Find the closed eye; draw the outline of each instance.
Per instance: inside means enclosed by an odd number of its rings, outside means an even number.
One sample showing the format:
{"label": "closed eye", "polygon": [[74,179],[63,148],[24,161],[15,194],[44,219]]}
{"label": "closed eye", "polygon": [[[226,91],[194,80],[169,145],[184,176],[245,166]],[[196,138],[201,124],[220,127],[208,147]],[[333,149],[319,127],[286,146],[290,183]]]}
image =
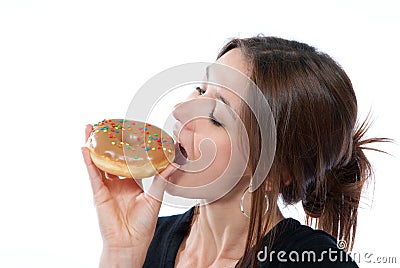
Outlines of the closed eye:
{"label": "closed eye", "polygon": [[[216,126],[222,126],[222,124],[216,120],[216,119],[213,114],[213,112],[211,112],[209,116],[210,121]],[[196,91],[197,90],[199,95],[202,95],[206,93],[206,90],[205,90],[200,87],[196,87]]]}
{"label": "closed eye", "polygon": [[212,123],[216,126],[222,126],[222,124],[216,120],[212,112],[211,112],[209,116],[210,119]]}

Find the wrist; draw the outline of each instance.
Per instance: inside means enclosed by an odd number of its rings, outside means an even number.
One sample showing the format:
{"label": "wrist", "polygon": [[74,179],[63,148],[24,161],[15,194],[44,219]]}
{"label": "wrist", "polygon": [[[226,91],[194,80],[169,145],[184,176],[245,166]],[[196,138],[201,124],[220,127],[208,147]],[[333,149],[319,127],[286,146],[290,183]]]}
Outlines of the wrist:
{"label": "wrist", "polygon": [[146,252],[138,248],[130,247],[119,248],[113,247],[103,247],[99,268],[140,268],[143,266],[146,256]]}

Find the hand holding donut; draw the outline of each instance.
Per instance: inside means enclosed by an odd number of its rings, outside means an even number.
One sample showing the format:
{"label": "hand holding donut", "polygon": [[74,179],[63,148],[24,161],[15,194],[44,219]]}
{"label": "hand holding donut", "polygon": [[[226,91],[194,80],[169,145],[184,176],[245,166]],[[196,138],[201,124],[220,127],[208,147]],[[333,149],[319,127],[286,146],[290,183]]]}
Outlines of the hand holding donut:
{"label": "hand holding donut", "polygon": [[[151,186],[148,194],[144,193],[134,179],[119,179],[117,175],[112,175],[103,171],[96,167],[91,158],[89,149],[86,147],[82,147],[82,151],[84,159],[89,175],[98,216],[100,229],[103,240],[103,252],[100,267],[110,267],[118,263],[122,267],[142,267],[146,256],[147,250],[153,237],[160,208],[162,199],[167,182],[162,178],[166,178],[177,169],[177,166],[170,165],[166,166],[161,173],[156,175]],[[90,137],[94,130],[89,124],[86,128],[86,140]]]}

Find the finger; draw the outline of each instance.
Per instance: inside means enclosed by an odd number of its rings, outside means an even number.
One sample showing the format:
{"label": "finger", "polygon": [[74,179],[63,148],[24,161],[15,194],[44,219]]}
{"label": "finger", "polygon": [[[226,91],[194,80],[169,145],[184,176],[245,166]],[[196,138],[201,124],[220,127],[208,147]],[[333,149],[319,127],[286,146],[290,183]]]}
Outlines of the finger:
{"label": "finger", "polygon": [[94,194],[98,193],[103,186],[104,188],[103,177],[103,176],[99,170],[94,164],[91,159],[88,148],[84,147],[81,148],[83,156],[87,169],[89,176],[92,189]]}
{"label": "finger", "polygon": [[160,203],[159,205],[161,205],[165,189],[166,189],[168,182],[168,177],[173,173],[179,168],[179,166],[175,164],[173,165],[169,164],[165,170],[155,176],[149,190],[148,195],[152,197],[152,198]]}
{"label": "finger", "polygon": [[93,130],[93,126],[89,124],[87,126],[86,124],[85,133],[85,142],[87,141],[90,135]]}

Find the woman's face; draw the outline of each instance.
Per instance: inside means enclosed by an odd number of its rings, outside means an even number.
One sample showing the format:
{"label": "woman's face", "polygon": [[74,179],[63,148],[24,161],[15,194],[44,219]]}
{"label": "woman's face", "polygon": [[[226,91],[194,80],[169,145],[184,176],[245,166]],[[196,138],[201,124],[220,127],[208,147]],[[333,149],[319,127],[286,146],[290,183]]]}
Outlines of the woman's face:
{"label": "woman's face", "polygon": [[[241,150],[243,141],[244,127],[238,115],[239,106],[243,100],[230,89],[205,83],[198,89],[193,89],[193,92],[186,101],[176,105],[173,114],[177,122],[174,129],[174,134],[176,139],[184,149],[190,163],[182,166],[182,170],[176,171],[170,178],[171,185],[167,186],[167,192],[174,195],[190,198],[213,199],[221,197],[231,189],[247,170],[247,159]],[[233,68],[248,76],[247,64],[239,49],[234,49],[229,51],[215,62]],[[219,79],[226,79],[226,72],[221,71],[221,69],[215,70],[211,67],[208,73],[208,77],[215,76]]]}

